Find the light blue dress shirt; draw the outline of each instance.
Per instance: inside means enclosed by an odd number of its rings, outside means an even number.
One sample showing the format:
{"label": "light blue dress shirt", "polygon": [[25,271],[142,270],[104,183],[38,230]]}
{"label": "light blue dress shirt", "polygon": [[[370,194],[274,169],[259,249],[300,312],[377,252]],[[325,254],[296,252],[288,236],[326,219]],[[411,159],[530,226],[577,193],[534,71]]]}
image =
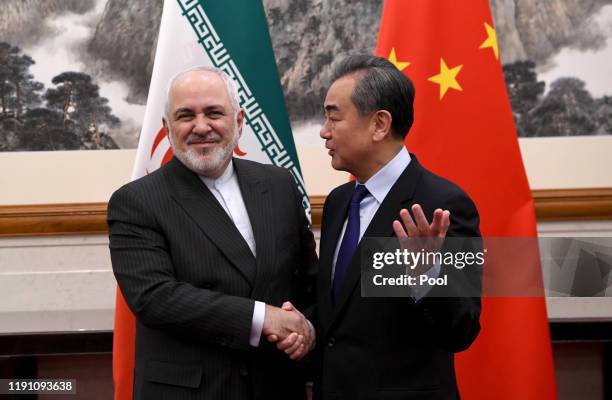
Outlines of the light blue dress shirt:
{"label": "light blue dress shirt", "polygon": [[[365,197],[360,204],[360,227],[359,240],[361,240],[371,221],[389,192],[411,161],[410,155],[404,146],[395,157],[365,182],[360,182],[356,181],[354,185],[363,184],[368,189],[369,193]],[[345,232],[348,219],[344,223],[335,249],[332,267],[332,282],[334,277],[336,263],[341,242]],[[415,287],[415,299],[419,300],[426,295],[430,288],[425,285],[421,287]],[[430,277],[439,277],[440,265],[436,264],[425,273]]]}

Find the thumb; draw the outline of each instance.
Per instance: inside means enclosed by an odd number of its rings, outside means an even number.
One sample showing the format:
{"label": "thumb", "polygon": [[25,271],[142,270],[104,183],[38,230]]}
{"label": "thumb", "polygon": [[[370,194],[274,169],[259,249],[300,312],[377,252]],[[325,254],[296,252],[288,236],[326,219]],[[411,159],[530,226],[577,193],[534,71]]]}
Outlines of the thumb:
{"label": "thumb", "polygon": [[291,302],[287,301],[283,303],[281,308],[286,311],[291,311],[295,308],[294,307]]}

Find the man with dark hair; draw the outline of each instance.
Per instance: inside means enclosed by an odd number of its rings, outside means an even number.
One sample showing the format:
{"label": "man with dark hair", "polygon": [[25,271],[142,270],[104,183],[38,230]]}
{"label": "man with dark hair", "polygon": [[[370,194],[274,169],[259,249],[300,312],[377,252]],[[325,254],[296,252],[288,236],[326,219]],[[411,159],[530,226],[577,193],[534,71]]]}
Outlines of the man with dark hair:
{"label": "man with dark hair", "polygon": [[415,91],[412,82],[391,63],[387,59],[365,55],[358,55],[345,58],[335,69],[331,79],[332,83],[343,77],[354,74],[363,79],[359,79],[351,95],[351,99],[360,115],[364,116],[379,110],[386,110],[392,115],[391,128],[391,134],[397,138],[403,140],[414,122],[413,105]]}
{"label": "man with dark hair", "polygon": [[[286,169],[231,157],[241,135],[245,111],[239,107],[238,94],[231,78],[217,68],[198,67],[180,73],[170,82],[163,120],[175,157],[160,169],[117,190],[109,201],[108,219],[113,270],[124,298],[136,318],[134,398],[146,400],[161,399],[297,399],[306,397],[301,365],[292,361],[303,357],[313,346],[314,333],[308,321],[293,306],[302,309],[315,303],[313,289],[316,261],[315,244],[294,179]],[[269,337],[293,341],[289,357],[261,338]]]}
{"label": "man with dark hair", "polygon": [[[414,87],[408,78],[386,59],[367,55],[347,57],[336,69],[324,103],[326,119],[320,133],[329,152],[332,168],[350,172],[357,180],[337,187],[326,198],[322,220],[316,320],[319,371],[315,381],[315,398],[322,399],[459,399],[454,369],[454,353],[467,349],[479,333],[480,298],[441,298],[433,296],[435,288],[420,297],[388,298],[362,298],[360,287],[359,243],[363,237],[434,238],[442,239],[447,236],[479,237],[479,216],[473,203],[459,187],[425,169],[404,147],[404,139],[413,122]],[[438,264],[425,273],[435,276],[442,273]]]}

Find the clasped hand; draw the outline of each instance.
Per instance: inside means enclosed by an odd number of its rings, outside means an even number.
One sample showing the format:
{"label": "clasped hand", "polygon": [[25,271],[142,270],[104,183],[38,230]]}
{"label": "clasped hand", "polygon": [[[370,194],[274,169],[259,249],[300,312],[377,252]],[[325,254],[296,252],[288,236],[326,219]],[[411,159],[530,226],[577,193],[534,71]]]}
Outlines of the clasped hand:
{"label": "clasped hand", "polygon": [[315,339],[315,334],[312,327],[303,314],[298,311],[290,302],[285,302],[281,308],[276,307],[266,304],[266,311],[263,329],[263,334],[269,342],[275,342],[279,350],[283,351],[293,360],[301,360],[314,347]]}

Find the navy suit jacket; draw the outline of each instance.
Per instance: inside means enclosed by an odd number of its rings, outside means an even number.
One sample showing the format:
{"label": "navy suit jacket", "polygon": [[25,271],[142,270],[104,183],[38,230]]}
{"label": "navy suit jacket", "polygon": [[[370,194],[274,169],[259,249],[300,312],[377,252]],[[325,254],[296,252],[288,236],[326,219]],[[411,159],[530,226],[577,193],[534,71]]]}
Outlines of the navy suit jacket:
{"label": "navy suit jacket", "polygon": [[[347,214],[354,183],[350,182],[334,189],[328,196],[324,206],[321,234],[319,270],[317,284],[317,351],[315,359],[315,398],[328,400],[337,399],[454,399],[459,398],[454,371],[454,353],[468,348],[479,333],[480,297],[452,297],[444,298],[428,296],[416,303],[410,298],[361,298],[359,257],[355,256],[348,268],[347,275],[335,304],[331,300],[331,272],[334,253]],[[364,236],[393,237],[392,222],[399,218],[399,211],[416,203],[420,204],[429,220],[436,208],[448,209],[451,213],[449,230],[446,236],[479,237],[479,217],[474,204],[462,190],[452,183],[430,172],[421,166],[415,156],[411,155],[411,161],[389,192],[370,223]]]}

